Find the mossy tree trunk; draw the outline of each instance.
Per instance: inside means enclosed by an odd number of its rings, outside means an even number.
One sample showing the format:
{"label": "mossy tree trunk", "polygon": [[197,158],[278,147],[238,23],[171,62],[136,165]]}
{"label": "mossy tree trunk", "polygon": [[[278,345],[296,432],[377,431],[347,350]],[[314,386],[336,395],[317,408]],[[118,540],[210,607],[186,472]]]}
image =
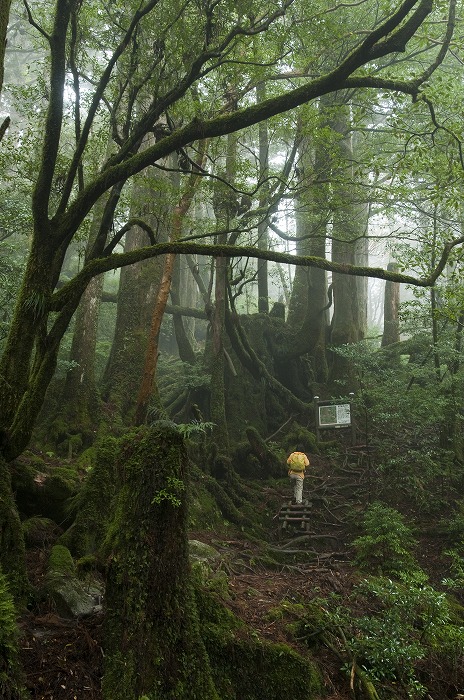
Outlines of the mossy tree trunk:
{"label": "mossy tree trunk", "polygon": [[[66,433],[63,437],[69,441],[69,454],[72,454],[73,442],[78,447],[80,443],[87,446],[91,443],[98,423],[99,396],[96,383],[95,370],[98,325],[104,280],[104,274],[92,278],[82,296],[77,310],[69,359],[70,363],[62,393],[57,422],[61,423]],[[100,198],[94,207],[89,237],[86,247],[86,258],[91,252],[103,228],[108,234],[114,222],[114,213],[120,198],[122,184],[118,183],[111,192]],[[111,154],[112,142],[110,138],[107,145],[105,161]]]}
{"label": "mossy tree trunk", "polygon": [[28,583],[25,560],[25,548],[23,532],[11,485],[11,478],[8,464],[0,457],[0,568],[6,576],[11,593],[19,605],[23,604],[28,590]]}
{"label": "mossy tree trunk", "polygon": [[105,633],[105,662],[103,682],[103,696],[105,700],[131,700],[145,695],[151,700],[218,700],[211,676],[209,661],[199,631],[194,594],[190,579],[187,532],[187,501],[188,497],[187,458],[182,439],[173,424],[167,422],[134,431],[122,441],[118,462],[120,488],[108,537],[110,551],[106,595]]}
{"label": "mossy tree trunk", "polygon": [[[140,262],[122,269],[119,286],[115,332],[110,354],[103,378],[103,398],[127,424],[134,407],[143,367],[151,316],[162,272],[163,257],[153,259]],[[144,185],[143,181],[139,181],[133,194],[132,211],[134,215],[141,215],[152,224],[160,222],[153,222],[149,212],[153,212],[156,195],[150,188],[150,183]],[[140,226],[133,226],[126,235],[124,250],[128,252],[136,250],[150,243],[147,233]],[[161,225],[157,225],[159,237],[164,239],[168,225],[166,221],[168,213],[163,206],[156,209]]]}

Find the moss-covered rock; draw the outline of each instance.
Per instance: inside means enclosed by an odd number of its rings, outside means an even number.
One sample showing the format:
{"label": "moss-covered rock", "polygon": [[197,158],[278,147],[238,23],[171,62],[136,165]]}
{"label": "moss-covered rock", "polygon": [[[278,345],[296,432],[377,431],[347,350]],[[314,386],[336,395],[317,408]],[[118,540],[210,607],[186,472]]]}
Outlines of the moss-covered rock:
{"label": "moss-covered rock", "polygon": [[22,524],[25,542],[27,547],[43,547],[53,542],[58,538],[62,531],[60,527],[51,519],[35,516],[24,521]]}
{"label": "moss-covered rock", "polygon": [[84,582],[78,579],[76,566],[69,550],[64,545],[56,545],[51,549],[44,585],[44,592],[53,600],[60,615],[73,618],[91,614],[100,604],[103,593],[103,586],[99,582],[88,580]]}
{"label": "moss-covered rock", "polygon": [[280,700],[287,697],[293,700],[315,700],[320,697],[322,684],[320,673],[310,657],[303,657],[288,645],[272,643],[260,640],[257,635],[227,609],[216,596],[204,590],[197,590],[198,607],[200,615],[202,633],[210,660],[215,685],[222,700]]}
{"label": "moss-covered rock", "polygon": [[81,484],[81,477],[77,470],[69,465],[64,465],[55,458],[47,460],[30,453],[25,453],[12,464],[12,482],[18,508],[21,516],[26,518],[36,516],[48,518],[60,525],[66,522],[69,518],[67,510],[68,500],[77,494]]}

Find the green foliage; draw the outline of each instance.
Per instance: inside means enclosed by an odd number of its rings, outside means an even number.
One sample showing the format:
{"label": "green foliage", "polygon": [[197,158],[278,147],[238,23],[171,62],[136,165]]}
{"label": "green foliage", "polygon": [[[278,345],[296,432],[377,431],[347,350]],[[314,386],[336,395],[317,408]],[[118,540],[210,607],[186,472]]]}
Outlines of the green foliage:
{"label": "green foliage", "polygon": [[464,539],[455,547],[449,549],[443,553],[450,559],[449,576],[444,579],[443,585],[452,590],[460,591],[464,586]]}
{"label": "green foliage", "polygon": [[196,596],[202,634],[211,664],[214,681],[222,700],[236,700],[241,697],[250,700],[280,700],[284,697],[290,697],[294,700],[309,700],[319,696],[321,689],[321,680],[318,671],[312,661],[299,655],[293,648],[284,644],[277,644],[264,641],[226,608],[218,596],[203,588],[196,588]]}
{"label": "green foliage", "polygon": [[457,410],[455,395],[444,387],[445,382],[438,383],[430,348],[430,338],[423,334],[397,346],[380,350],[370,341],[337,348],[337,352],[349,359],[356,371],[358,386],[354,403],[354,411],[358,432],[373,449],[375,456],[372,485],[384,494],[392,495],[397,500],[401,493],[423,512],[431,512],[441,506],[438,494],[438,485],[450,480],[453,473],[453,461],[452,442],[444,449],[442,436],[448,429],[453,430],[452,418]]}
{"label": "green foliage", "polygon": [[20,670],[18,658],[18,644],[19,636],[16,621],[17,614],[11,593],[6,578],[0,570],[0,695],[3,700],[19,700],[22,698],[26,699],[26,693],[22,687],[20,675]]}
{"label": "green foliage", "polygon": [[424,697],[426,679],[421,676],[422,665],[445,665],[452,674],[460,667],[464,652],[464,626],[452,620],[452,609],[445,594],[438,591],[413,577],[405,577],[404,581],[396,582],[384,577],[371,577],[361,581],[347,598],[334,594],[330,598],[313,600],[296,633],[306,639],[308,644],[313,644],[315,639],[320,638],[340,649],[345,661],[343,668],[349,674],[355,661],[373,682],[379,682],[387,688],[385,698],[403,697],[401,688],[405,688],[408,698],[418,700]]}
{"label": "green foliage", "polygon": [[3,340],[6,336],[13,309],[15,299],[19,289],[19,283],[24,267],[24,251],[18,242],[1,241],[1,228],[0,230],[0,307],[2,310],[0,317],[0,349]]}
{"label": "green foliage", "polygon": [[379,502],[370,505],[364,515],[363,526],[364,533],[355,539],[353,543],[355,550],[357,563],[362,569],[370,571],[374,570],[385,575],[401,576],[406,573],[417,571],[418,567],[412,553],[412,549],[416,543],[410,528],[406,524],[402,515],[397,511]]}
{"label": "green foliage", "polygon": [[192,420],[189,424],[177,424],[177,427],[182,436],[185,438],[191,439],[193,437],[203,437],[214,428],[215,424],[212,422]]}
{"label": "green foliage", "polygon": [[179,507],[181,503],[181,495],[184,490],[185,492],[185,483],[181,480],[171,476],[167,476],[165,483],[166,483],[165,487],[155,492],[151,504],[159,504],[163,501],[166,501],[175,507]]}
{"label": "green foliage", "polygon": [[455,511],[449,516],[443,518],[440,525],[440,529],[448,538],[451,544],[456,544],[464,541],[464,500],[462,500],[457,502]]}

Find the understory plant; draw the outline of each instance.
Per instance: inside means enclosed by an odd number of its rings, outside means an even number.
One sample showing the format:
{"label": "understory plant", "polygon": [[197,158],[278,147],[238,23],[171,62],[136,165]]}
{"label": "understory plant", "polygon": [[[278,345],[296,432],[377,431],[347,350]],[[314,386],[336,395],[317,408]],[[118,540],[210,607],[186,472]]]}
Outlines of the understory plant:
{"label": "understory plant", "polygon": [[379,574],[400,577],[407,573],[412,574],[418,567],[412,552],[416,543],[411,528],[406,524],[402,515],[396,510],[379,502],[375,502],[369,505],[364,515],[362,526],[363,533],[353,541],[356,557],[356,563],[362,570],[370,572],[374,571]]}
{"label": "understory plant", "polygon": [[455,676],[457,685],[462,679],[462,665],[464,657],[464,620],[457,619],[445,593],[436,590],[425,582],[426,577],[417,573],[413,577],[404,576],[401,582],[382,576],[362,579],[347,599],[335,594],[329,598],[313,600],[307,616],[300,627],[299,636],[314,642],[316,625],[320,637],[329,647],[337,650],[342,662],[342,668],[352,677],[356,670],[372,684],[374,696],[384,700],[404,698],[415,700],[427,697],[431,686],[438,687],[434,674],[441,677],[442,684]]}

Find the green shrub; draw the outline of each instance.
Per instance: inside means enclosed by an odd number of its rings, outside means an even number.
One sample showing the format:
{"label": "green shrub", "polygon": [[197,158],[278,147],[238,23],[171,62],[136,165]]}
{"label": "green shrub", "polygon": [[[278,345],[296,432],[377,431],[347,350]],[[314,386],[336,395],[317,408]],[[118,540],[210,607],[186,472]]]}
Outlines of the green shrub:
{"label": "green shrub", "polygon": [[[326,599],[314,599],[307,609],[307,613],[297,632],[299,638],[304,640],[311,647],[321,640],[338,650],[342,660],[342,668],[350,675],[354,663],[376,684],[388,689],[383,697],[393,698],[406,696],[412,700],[426,697],[425,679],[422,675],[422,669],[445,668],[449,678],[460,674],[464,656],[464,627],[453,613],[452,606],[445,593],[436,590],[415,575],[400,582],[384,577],[372,577],[361,581],[353,590],[348,599],[335,594]],[[443,684],[446,678],[443,674]]]}
{"label": "green shrub", "polygon": [[363,526],[364,533],[352,542],[355,548],[357,565],[363,570],[387,575],[400,576],[405,572],[418,571],[418,566],[412,553],[416,542],[410,529],[405,523],[402,515],[394,509],[386,506],[379,502],[375,502],[369,506],[364,515]]}

